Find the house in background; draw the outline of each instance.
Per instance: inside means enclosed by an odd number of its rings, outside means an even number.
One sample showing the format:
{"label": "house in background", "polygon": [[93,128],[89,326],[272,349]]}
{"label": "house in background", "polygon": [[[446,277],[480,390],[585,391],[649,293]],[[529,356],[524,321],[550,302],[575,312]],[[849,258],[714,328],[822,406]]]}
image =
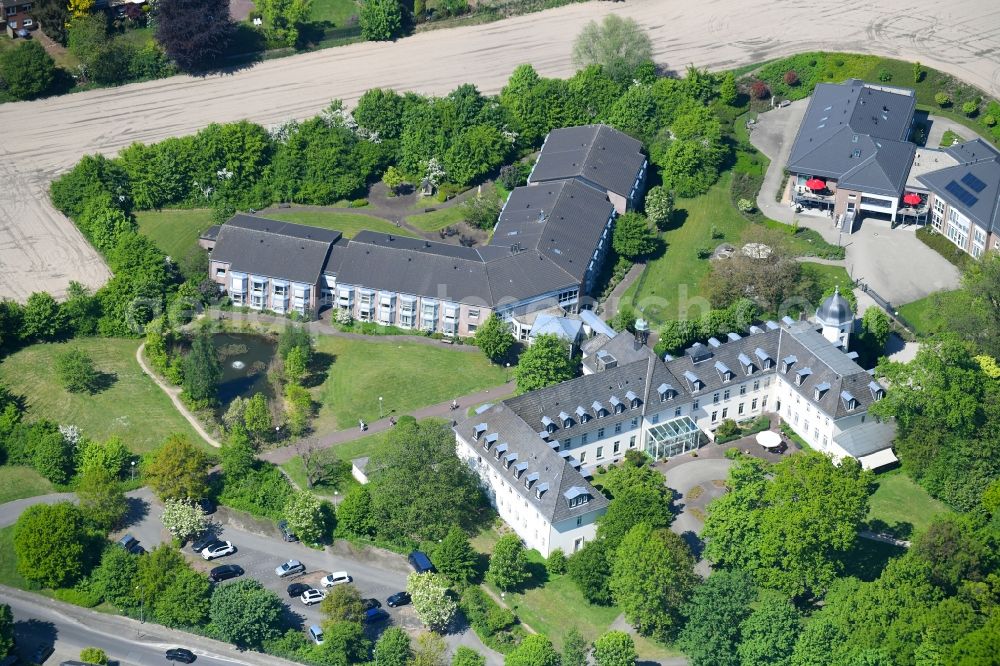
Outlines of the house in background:
{"label": "house in background", "polygon": [[34,30],[37,26],[32,14],[33,6],[32,2],[9,0],[0,0],[0,26],[4,27],[9,37],[13,37],[17,36],[17,31],[23,29],[30,30]]}
{"label": "house in background", "polygon": [[644,192],[648,163],[642,152],[641,142],[607,125],[598,124],[554,129],[547,136],[539,156],[528,179],[529,186],[569,179],[573,179],[605,193],[619,215],[637,207]]}
{"label": "house in background", "polygon": [[845,230],[850,231],[862,212],[883,215],[895,222],[916,146],[909,140],[913,122],[916,100],[912,90],[882,86],[852,79],[840,84],[821,83],[816,86],[790,152],[786,168],[791,173],[793,202],[806,207],[827,209]]}

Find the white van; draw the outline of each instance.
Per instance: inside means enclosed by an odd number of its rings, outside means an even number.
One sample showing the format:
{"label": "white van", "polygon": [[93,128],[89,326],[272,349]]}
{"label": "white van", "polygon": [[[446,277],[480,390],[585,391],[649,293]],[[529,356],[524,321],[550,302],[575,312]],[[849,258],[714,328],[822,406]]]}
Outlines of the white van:
{"label": "white van", "polygon": [[308,632],[310,637],[316,645],[322,645],[324,641],[322,629],[317,625],[310,625]]}

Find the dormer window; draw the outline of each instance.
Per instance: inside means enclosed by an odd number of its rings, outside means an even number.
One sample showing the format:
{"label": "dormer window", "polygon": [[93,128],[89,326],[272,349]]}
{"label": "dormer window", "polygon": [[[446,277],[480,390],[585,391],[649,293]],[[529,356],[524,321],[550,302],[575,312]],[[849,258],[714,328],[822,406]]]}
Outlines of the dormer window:
{"label": "dormer window", "polygon": [[504,466],[506,469],[510,469],[511,465],[517,460],[518,456],[516,453],[511,453],[504,457]]}
{"label": "dormer window", "polygon": [[486,432],[487,428],[487,423],[480,423],[475,426],[474,431],[474,438],[477,442],[481,436]]}
{"label": "dormer window", "polygon": [[607,411],[599,401],[594,401],[591,406],[591,408],[596,418],[602,418],[607,415]]}
{"label": "dormer window", "polygon": [[590,415],[582,406],[578,406],[575,411],[576,414],[579,419],[580,423],[585,423],[590,419]]}
{"label": "dormer window", "polygon": [[801,369],[797,371],[796,376],[795,382],[797,386],[801,386],[804,382],[812,373],[810,368],[806,367]]}
{"label": "dormer window", "polygon": [[732,380],[733,374],[726,364],[725,364],[720,361],[715,362],[715,368],[718,372],[723,382],[728,382]]}
{"label": "dormer window", "polygon": [[508,449],[508,443],[503,443],[496,447],[494,451],[495,457],[499,461],[501,457]]}
{"label": "dormer window", "polygon": [[564,428],[568,428],[572,427],[573,423],[571,419],[570,415],[563,411],[559,413],[558,417]]}
{"label": "dormer window", "polygon": [[666,383],[662,383],[657,389],[658,394],[662,403],[673,398],[676,393],[671,385]]}
{"label": "dormer window", "polygon": [[628,391],[626,394],[626,398],[629,403],[631,408],[637,408],[639,405],[639,399],[637,395],[632,391]]}
{"label": "dormer window", "polygon": [[625,408],[624,404],[615,396],[610,396],[609,402],[612,406],[613,410],[615,414],[619,414],[623,412]]}
{"label": "dormer window", "polygon": [[515,478],[520,479],[522,475],[526,470],[528,466],[528,462],[521,462],[514,466],[514,474]]}
{"label": "dormer window", "polygon": [[853,411],[857,406],[857,401],[855,397],[849,392],[845,390],[841,392],[840,396],[846,410],[849,411]]}
{"label": "dormer window", "polygon": [[744,353],[739,353],[738,359],[746,375],[750,375],[755,371],[755,367],[749,356]]}
{"label": "dormer window", "polygon": [[700,391],[704,387],[704,383],[691,371],[685,371],[684,374],[685,379],[689,382],[692,390],[696,392]]}
{"label": "dormer window", "polygon": [[788,372],[797,361],[797,357],[793,356],[788,356],[782,359],[781,368],[781,372],[786,375]]}
{"label": "dormer window", "polygon": [[536,472],[526,476],[524,482],[525,488],[530,489],[534,483],[538,481],[540,475]]}
{"label": "dormer window", "polygon": [[535,487],[535,495],[537,499],[541,499],[544,494],[549,488],[548,483],[542,483]]}
{"label": "dormer window", "polygon": [[885,394],[885,389],[875,381],[871,381],[868,385],[870,391],[873,399],[875,401],[881,400]]}
{"label": "dormer window", "polygon": [[556,430],[556,425],[552,419],[548,416],[544,416],[540,419],[547,432],[552,433]]}
{"label": "dormer window", "polygon": [[827,382],[823,382],[814,387],[814,400],[818,402],[825,394],[829,389],[830,391],[831,385]]}
{"label": "dormer window", "polygon": [[758,347],[754,350],[754,354],[761,363],[764,369],[770,369],[773,365],[773,361],[767,352],[765,352],[762,348]]}
{"label": "dormer window", "polygon": [[483,446],[487,451],[494,444],[498,441],[498,433],[492,433],[487,435],[483,441]]}

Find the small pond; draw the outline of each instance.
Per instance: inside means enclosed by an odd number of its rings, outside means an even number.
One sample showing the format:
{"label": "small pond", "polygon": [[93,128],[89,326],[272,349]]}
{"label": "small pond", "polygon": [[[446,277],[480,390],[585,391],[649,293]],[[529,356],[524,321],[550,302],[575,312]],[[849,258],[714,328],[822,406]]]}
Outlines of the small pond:
{"label": "small pond", "polygon": [[276,352],[276,343],[273,339],[258,335],[235,333],[218,333],[213,336],[213,343],[221,360],[222,378],[219,387],[218,396],[223,409],[236,397],[248,398],[257,393],[262,393],[269,399],[274,395],[267,378],[267,369]]}

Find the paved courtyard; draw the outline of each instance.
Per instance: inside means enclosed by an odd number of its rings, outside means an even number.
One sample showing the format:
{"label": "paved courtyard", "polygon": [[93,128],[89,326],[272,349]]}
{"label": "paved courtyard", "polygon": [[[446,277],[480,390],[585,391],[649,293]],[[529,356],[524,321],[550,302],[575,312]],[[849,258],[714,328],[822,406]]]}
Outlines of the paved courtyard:
{"label": "paved courtyard", "polygon": [[917,239],[915,225],[898,226],[891,230],[889,221],[870,218],[863,219],[854,234],[841,234],[835,227],[832,218],[822,215],[794,214],[790,207],[776,202],[775,194],[784,182],[783,168],[808,103],[808,99],[760,115],[750,137],[752,144],[771,159],[757,203],[760,209],[771,218],[789,224],[795,223],[818,231],[828,242],[845,245],[847,258],[843,264],[851,276],[866,283],[881,296],[896,305],[907,303],[924,297],[936,291],[957,288],[960,276],[958,270],[939,254]]}
{"label": "paved courtyard", "polygon": [[0,145],[0,179],[6,184],[0,210],[0,296],[25,300],[32,291],[46,290],[61,296],[73,278],[95,288],[108,278],[107,267],[74,227],[47,202],[48,182],[87,153],[113,154],[134,141],[148,142],[194,132],[210,123],[248,119],[268,125],[314,115],[337,97],[351,107],[367,88],[388,87],[442,95],[461,83],[472,82],[487,93],[498,92],[517,63],[530,62],[544,76],[569,76],[573,71],[571,43],[585,23],[612,13],[636,19],[651,34],[655,61],[668,70],[682,71],[689,64],[717,69],[758,62],[801,51],[820,49],[884,54],[922,62],[960,77],[995,95],[1000,93],[1000,5],[990,0],[883,0],[877,3],[859,0],[823,5],[781,0],[751,5],[735,0],[696,4],[661,0],[630,0],[625,3],[595,2],[577,4],[493,23],[424,32],[392,43],[367,42],[259,63],[251,68],[199,77],[181,76],[42,100],[0,105],[0,124],[9,129]]}

